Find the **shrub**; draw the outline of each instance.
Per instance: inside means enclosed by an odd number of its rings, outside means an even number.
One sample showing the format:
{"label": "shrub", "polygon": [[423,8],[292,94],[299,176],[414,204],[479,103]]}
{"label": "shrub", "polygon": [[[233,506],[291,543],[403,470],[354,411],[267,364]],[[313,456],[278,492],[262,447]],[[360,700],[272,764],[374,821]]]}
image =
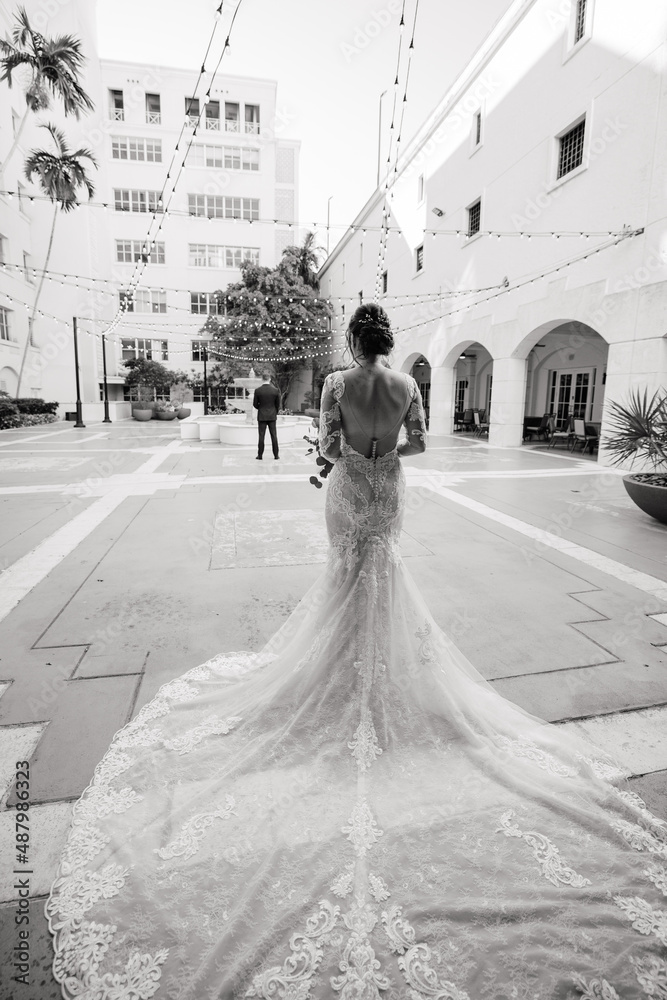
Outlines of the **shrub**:
{"label": "shrub", "polygon": [[0,400],[0,429],[12,428],[20,426],[21,424],[18,408],[14,403],[4,400]]}
{"label": "shrub", "polygon": [[19,414],[20,426],[31,426],[41,424],[46,424],[58,421],[58,415],[54,413],[47,413],[25,414]]}
{"label": "shrub", "polygon": [[55,413],[59,404],[57,401],[47,402],[40,398],[36,397],[25,397],[14,400],[19,412],[27,414],[36,414]]}

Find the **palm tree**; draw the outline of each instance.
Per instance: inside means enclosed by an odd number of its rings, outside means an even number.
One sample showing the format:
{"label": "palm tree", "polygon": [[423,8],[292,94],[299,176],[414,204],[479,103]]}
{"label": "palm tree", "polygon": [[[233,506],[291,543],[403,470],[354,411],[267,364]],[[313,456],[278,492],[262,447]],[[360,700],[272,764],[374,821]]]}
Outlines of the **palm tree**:
{"label": "palm tree", "polygon": [[63,35],[53,38],[46,38],[31,27],[25,7],[20,7],[11,39],[0,39],[0,65],[2,69],[0,81],[7,80],[8,86],[12,87],[12,74],[16,69],[27,68],[31,73],[31,81],[25,92],[26,109],[8,154],[0,167],[0,186],[7,165],[18,144],[29,112],[37,112],[50,107],[50,92],[61,100],[66,114],[73,114],[78,118],[82,111],[92,111],[95,105],[77,80],[85,59],[81,52],[81,41],[72,35]]}
{"label": "palm tree", "polygon": [[55,227],[59,206],[65,212],[71,211],[78,205],[77,194],[79,188],[85,188],[90,199],[94,194],[94,187],[81,161],[87,159],[97,166],[93,153],[89,149],[80,148],[72,152],[69,147],[64,133],[53,124],[39,126],[49,131],[57,150],[56,155],[44,150],[32,150],[26,161],[24,170],[26,178],[31,181],[35,173],[43,193],[47,195],[54,204],[54,211],[46,257],[28,324],[28,335],[25,342],[16,391],[18,397],[28,345],[32,343],[34,322],[38,303],[48,267],[53,244]]}
{"label": "palm tree", "polygon": [[320,264],[319,254],[323,252],[321,248],[315,246],[315,236],[314,232],[308,232],[301,246],[289,246],[284,249],[280,265],[286,267],[298,275],[306,285],[317,291],[319,287],[317,275]]}

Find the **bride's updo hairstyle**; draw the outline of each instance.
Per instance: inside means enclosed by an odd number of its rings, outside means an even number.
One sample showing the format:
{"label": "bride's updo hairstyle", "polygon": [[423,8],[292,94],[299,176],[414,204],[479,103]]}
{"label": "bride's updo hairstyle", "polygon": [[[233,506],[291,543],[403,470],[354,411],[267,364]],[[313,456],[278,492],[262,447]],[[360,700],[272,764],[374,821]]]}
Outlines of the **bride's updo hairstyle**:
{"label": "bride's updo hairstyle", "polygon": [[374,303],[366,303],[358,307],[349,322],[347,337],[350,350],[352,351],[352,341],[355,337],[364,356],[388,355],[394,348],[394,340],[388,316],[382,307]]}

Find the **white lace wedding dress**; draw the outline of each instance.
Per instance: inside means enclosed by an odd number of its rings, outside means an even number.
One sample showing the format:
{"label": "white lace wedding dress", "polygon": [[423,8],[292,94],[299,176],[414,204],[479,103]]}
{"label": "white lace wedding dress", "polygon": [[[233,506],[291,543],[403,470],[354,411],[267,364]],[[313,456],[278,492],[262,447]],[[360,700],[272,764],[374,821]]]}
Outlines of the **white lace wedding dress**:
{"label": "white lace wedding dress", "polygon": [[[259,652],[221,653],[170,682],[118,733],[74,811],[73,825],[46,908],[55,947],[54,971],[64,997],[91,1000],[286,998],[290,1000],[555,1000],[667,998],[667,826],[632,792],[620,766],[588,744],[502,699],[438,627],[398,554],[406,481],[396,448],[379,458],[364,458],[342,435],[339,405],[346,382],[340,371],[326,378],[320,434],[323,452],[337,460],[328,481],[325,516],[331,545],[325,569],[283,626]],[[413,378],[405,376],[411,395],[405,423],[410,438],[425,433],[421,397]]]}

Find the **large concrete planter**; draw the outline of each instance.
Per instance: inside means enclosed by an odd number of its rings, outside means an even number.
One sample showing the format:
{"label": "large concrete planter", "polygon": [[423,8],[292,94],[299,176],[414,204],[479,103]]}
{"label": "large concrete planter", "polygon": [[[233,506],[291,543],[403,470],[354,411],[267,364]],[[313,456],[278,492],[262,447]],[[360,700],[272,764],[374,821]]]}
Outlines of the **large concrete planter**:
{"label": "large concrete planter", "polygon": [[158,410],[155,415],[158,419],[163,420],[172,420],[176,418],[176,411],[162,411]]}
{"label": "large concrete planter", "polygon": [[667,525],[667,473],[641,473],[623,476],[623,482],[628,494],[637,506],[646,513],[662,523]]}
{"label": "large concrete planter", "polygon": [[177,412],[176,410],[176,415],[179,420],[185,419],[191,415],[191,409],[186,407],[181,407]]}
{"label": "large concrete planter", "polygon": [[153,409],[145,409],[135,408],[132,412],[133,418],[140,421],[146,421],[152,419],[153,415]]}

